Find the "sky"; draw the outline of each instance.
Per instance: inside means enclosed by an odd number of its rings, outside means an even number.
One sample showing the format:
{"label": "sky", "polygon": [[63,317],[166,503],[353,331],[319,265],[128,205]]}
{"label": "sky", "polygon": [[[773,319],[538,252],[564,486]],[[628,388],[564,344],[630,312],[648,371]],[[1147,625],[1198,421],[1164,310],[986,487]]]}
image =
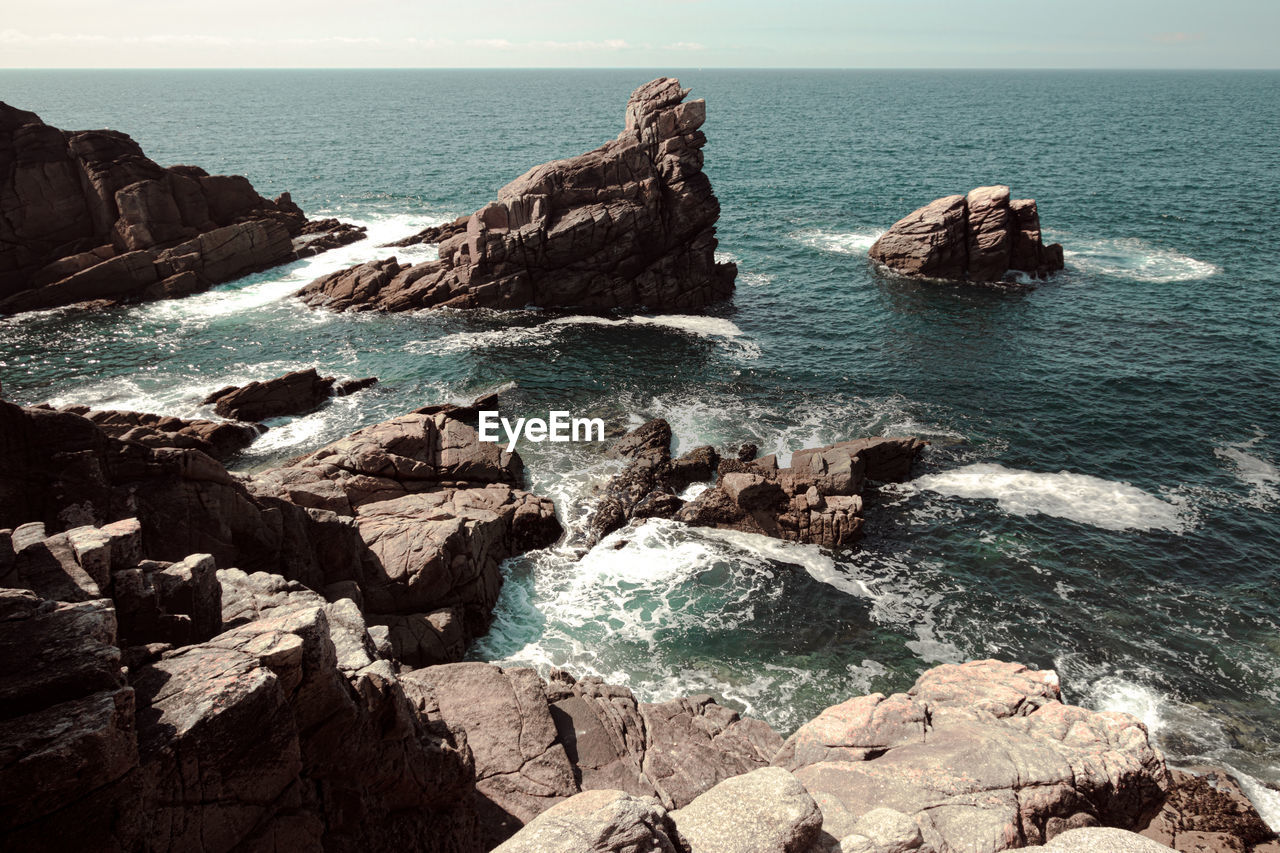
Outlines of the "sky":
{"label": "sky", "polygon": [[1275,0],[1165,0],[1085,0],[1070,3],[1051,0],[842,0],[637,0],[491,0],[217,0],[211,4],[176,0],[39,0],[6,0],[0,20],[0,68],[269,67],[535,67],[1132,68],[1280,68],[1280,3]]}

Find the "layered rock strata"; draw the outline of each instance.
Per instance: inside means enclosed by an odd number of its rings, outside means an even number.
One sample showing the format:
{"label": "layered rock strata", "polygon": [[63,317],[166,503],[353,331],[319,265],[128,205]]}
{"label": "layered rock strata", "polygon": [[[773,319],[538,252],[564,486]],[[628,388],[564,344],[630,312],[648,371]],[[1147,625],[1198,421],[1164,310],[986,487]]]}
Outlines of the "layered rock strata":
{"label": "layered rock strata", "polygon": [[211,393],[202,401],[202,405],[212,405],[219,416],[240,421],[261,421],[269,418],[307,413],[317,408],[333,396],[346,396],[378,383],[376,377],[340,381],[335,377],[322,377],[314,367],[303,370],[295,371],[264,381],[254,381],[242,386],[228,386]]}
{"label": "layered rock strata", "polygon": [[[862,523],[862,494],[866,481],[902,482],[909,478],[912,465],[927,443],[913,438],[866,438],[795,452],[790,467],[780,468],[775,455],[754,459],[754,448],[733,458],[722,458],[714,448],[699,447],[674,460],[670,453],[671,429],[663,419],[656,419],[637,428],[608,451],[610,456],[631,460],[626,468],[606,484],[590,524],[590,544],[632,520],[657,517],[675,519],[691,525],[745,531],[788,540],[837,547],[852,544],[860,538]],[[692,483],[710,480],[715,475],[716,483],[688,502],[679,496]]]}
{"label": "layered rock strata", "polygon": [[160,167],[126,134],[113,130],[63,131],[45,124],[35,114],[0,103],[0,315],[87,302],[170,298],[190,294],[243,275],[362,238],[364,229],[332,220],[311,223],[286,192],[273,201],[260,196],[245,177],[212,175],[195,166]]}
{"label": "layered rock strata", "polygon": [[[253,442],[266,428],[258,424],[235,421],[216,421],[201,419],[184,419],[173,416],[118,410],[94,410],[86,406],[68,405],[57,410],[85,417],[97,425],[107,436],[156,448],[183,448],[196,449],[220,461],[227,459]],[[52,410],[51,405],[38,407]]]}
{"label": "layered rock strata", "polygon": [[394,257],[371,262],[317,279],[298,293],[307,304],[337,310],[412,310],[435,307],[512,309],[526,307],[641,308],[693,312],[732,296],[736,266],[715,262],[715,225],[721,209],[703,168],[705,101],[684,101],[688,93],[675,78],[659,78],[635,90],[627,104],[625,129],[616,139],[584,155],[538,166],[500,190],[497,199],[466,219],[465,229],[458,223],[418,235],[413,240],[440,240],[439,261],[404,266]]}
{"label": "layered rock strata", "polygon": [[990,282],[1002,282],[1010,271],[1019,271],[1038,277],[1063,269],[1063,250],[1059,244],[1043,245],[1037,205],[1033,199],[1011,199],[1008,186],[978,187],[966,195],[953,195],[938,199],[914,211],[896,223],[872,245],[869,255],[871,259],[905,275],[932,278]]}

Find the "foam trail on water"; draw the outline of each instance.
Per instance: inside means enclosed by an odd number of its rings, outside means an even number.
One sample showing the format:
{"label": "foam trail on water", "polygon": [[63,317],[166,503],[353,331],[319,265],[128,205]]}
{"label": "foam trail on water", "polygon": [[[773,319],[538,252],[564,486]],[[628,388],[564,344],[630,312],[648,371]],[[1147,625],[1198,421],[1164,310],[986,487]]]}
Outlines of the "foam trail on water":
{"label": "foam trail on water", "polygon": [[1259,433],[1255,438],[1213,449],[1216,456],[1231,463],[1239,480],[1250,488],[1250,495],[1246,502],[1253,506],[1264,509],[1275,505],[1280,499],[1280,468],[1253,452],[1260,441],[1265,438],[1265,434]]}
{"label": "foam trail on water", "polygon": [[[208,292],[181,299],[148,303],[135,309],[141,317],[154,320],[175,319],[199,319],[225,316],[263,307],[287,298],[316,278],[365,262],[393,255],[405,263],[432,259],[436,252],[435,247],[420,246],[393,249],[379,248],[385,243],[428,225],[444,222],[446,218],[409,215],[400,215],[383,218],[352,221],[367,228],[367,236],[360,241],[218,286]],[[317,323],[329,320],[328,312],[311,312]]]}
{"label": "foam trail on water", "polygon": [[566,328],[576,326],[658,326],[714,341],[742,357],[752,359],[760,356],[760,347],[755,343],[745,339],[742,330],[731,321],[723,318],[691,315],[679,315],[635,316],[617,319],[590,315],[576,315],[555,318],[534,326],[513,327],[475,332],[460,332],[433,341],[414,341],[407,345],[410,351],[443,354],[495,347],[540,345],[549,343],[565,333]]}
{"label": "foam trail on water", "polygon": [[977,463],[933,474],[921,476],[910,482],[914,488],[953,497],[979,499],[995,499],[1002,510],[1015,515],[1042,514],[1059,517],[1109,530],[1159,530],[1182,531],[1186,525],[1179,506],[1162,500],[1128,484],[1065,471],[1054,473],[1019,470],[992,463]]}
{"label": "foam trail on water", "polygon": [[793,234],[792,238],[806,247],[829,253],[848,255],[865,255],[878,238],[885,232],[881,230],[867,230],[844,232],[820,229],[810,229]]}
{"label": "foam trail on water", "polygon": [[1219,267],[1167,248],[1156,247],[1136,238],[1119,238],[1084,240],[1064,236],[1062,240],[1067,267],[1090,273],[1155,283],[1172,283],[1204,279],[1222,272]]}

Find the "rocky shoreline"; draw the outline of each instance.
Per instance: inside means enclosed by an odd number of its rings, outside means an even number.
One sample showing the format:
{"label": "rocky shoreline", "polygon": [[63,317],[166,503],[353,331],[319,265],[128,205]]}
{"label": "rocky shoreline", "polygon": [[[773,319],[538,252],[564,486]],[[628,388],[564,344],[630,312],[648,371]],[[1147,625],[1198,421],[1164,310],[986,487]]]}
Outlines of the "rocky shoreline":
{"label": "rocky shoreline", "polygon": [[[650,703],[602,680],[456,660],[489,623],[505,557],[554,543],[563,533],[550,501],[522,491],[520,456],[478,441],[463,409],[410,414],[366,428],[286,465],[250,476],[232,474],[179,432],[118,433],[78,413],[0,403],[0,587],[4,757],[0,777],[5,806],[0,838],[12,849],[353,849],[394,845],[414,850],[929,851],[994,851],[1046,843],[1054,850],[1099,849],[1099,826],[1138,831],[1178,850],[1278,850],[1273,836],[1228,776],[1170,770],[1136,718],[1064,705],[1055,674],[992,660],[934,668],[904,694],[857,696],[827,710],[787,738],[703,695]],[[827,500],[866,478],[900,479],[922,446],[909,440],[849,442],[796,454],[790,469],[761,460],[720,460],[720,481],[703,493],[778,489],[801,498],[812,488]],[[659,420],[625,435],[609,453],[654,464],[660,484],[710,477],[711,448],[670,460],[670,428]]]}
{"label": "rocky shoreline", "polygon": [[173,298],[200,292],[214,285],[365,238],[365,229],[333,219],[309,220],[286,192],[274,200],[261,197],[244,176],[211,175],[197,166],[160,167],[127,135],[116,130],[66,131],[46,125],[37,115],[0,102],[0,316],[78,304],[109,305],[121,302]]}

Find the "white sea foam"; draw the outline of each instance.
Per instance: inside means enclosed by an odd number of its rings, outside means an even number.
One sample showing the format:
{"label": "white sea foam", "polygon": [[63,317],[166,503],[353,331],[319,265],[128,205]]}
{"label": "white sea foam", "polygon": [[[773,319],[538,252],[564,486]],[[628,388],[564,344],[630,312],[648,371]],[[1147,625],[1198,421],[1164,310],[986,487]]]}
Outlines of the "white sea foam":
{"label": "white sea foam", "polygon": [[512,327],[474,332],[459,332],[436,340],[411,342],[406,345],[411,351],[444,354],[481,349],[551,343],[565,333],[567,326],[607,326],[616,327],[632,325],[658,326],[714,341],[743,358],[753,359],[761,355],[758,344],[744,338],[742,330],[731,321],[723,318],[689,315],[634,316],[623,318],[612,318],[589,315],[576,315],[555,318],[534,326]]}
{"label": "white sea foam", "polygon": [[838,231],[822,229],[809,229],[792,235],[793,239],[810,248],[825,252],[846,255],[866,255],[871,247],[884,231],[878,230]]}
{"label": "white sea foam", "polygon": [[1183,530],[1186,523],[1179,505],[1162,500],[1129,484],[1066,471],[1054,473],[1019,470],[992,463],[977,463],[917,478],[910,484],[916,488],[953,497],[976,499],[995,499],[1002,510],[1015,515],[1042,514],[1064,518],[1110,530]]}
{"label": "white sea foam", "polygon": [[1064,247],[1064,256],[1067,266],[1084,272],[1153,283],[1174,283],[1208,278],[1221,272],[1220,268],[1213,264],[1178,252],[1172,249],[1153,246],[1138,238],[1119,238],[1083,240],[1063,235],[1062,240]]}
{"label": "white sea foam", "polygon": [[1253,452],[1260,441],[1265,438],[1265,434],[1259,433],[1256,438],[1214,449],[1214,455],[1231,463],[1239,480],[1250,488],[1250,494],[1246,502],[1259,508],[1270,508],[1280,501],[1280,469],[1276,465]]}

